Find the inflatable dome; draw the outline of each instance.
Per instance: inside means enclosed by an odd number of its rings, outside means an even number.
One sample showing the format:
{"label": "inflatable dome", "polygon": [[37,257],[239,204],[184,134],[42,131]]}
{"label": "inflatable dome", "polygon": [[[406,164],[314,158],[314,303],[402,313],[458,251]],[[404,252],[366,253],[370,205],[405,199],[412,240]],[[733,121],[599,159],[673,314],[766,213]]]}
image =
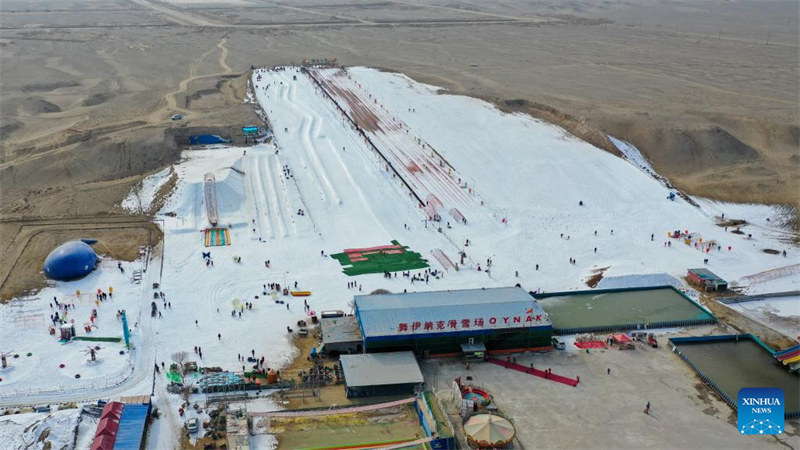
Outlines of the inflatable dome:
{"label": "inflatable dome", "polygon": [[95,252],[86,242],[80,241],[69,241],[59,246],[50,253],[45,260],[44,265],[44,272],[47,277],[56,280],[66,281],[83,277],[88,274],[95,268],[98,258]]}

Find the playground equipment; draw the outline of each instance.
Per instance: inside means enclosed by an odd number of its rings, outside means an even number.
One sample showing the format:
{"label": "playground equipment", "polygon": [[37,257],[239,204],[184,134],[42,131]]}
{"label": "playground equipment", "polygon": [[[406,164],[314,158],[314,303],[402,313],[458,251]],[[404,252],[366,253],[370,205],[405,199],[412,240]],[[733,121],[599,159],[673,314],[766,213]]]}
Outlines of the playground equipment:
{"label": "playground equipment", "polygon": [[82,351],[85,353],[90,356],[90,361],[96,361],[97,355],[97,353],[104,347],[98,346],[92,347],[87,345],[87,349]]}
{"label": "playground equipment", "polygon": [[123,330],[123,335],[126,347],[126,348],[130,349],[130,334],[128,326],[127,318],[125,310],[121,310],[121,319]]}
{"label": "playground equipment", "polygon": [[463,427],[468,443],[474,448],[510,448],[516,433],[514,426],[506,419],[498,415],[492,414],[477,414],[470,417],[464,422]]}
{"label": "playground equipment", "polygon": [[43,269],[46,276],[51,279],[67,281],[82,278],[95,269],[99,261],[98,257],[89,243],[93,240],[77,240],[67,242],[57,247],[49,254],[45,260]]}
{"label": "playground equipment", "polygon": [[470,401],[478,405],[477,407],[482,410],[486,406],[491,403],[491,398],[489,394],[485,390],[481,389],[471,386],[460,385],[462,399]]}
{"label": "playground equipment", "polygon": [[1,366],[3,369],[7,368],[8,364],[7,362],[7,358],[12,355],[13,351],[14,350],[11,350],[7,352],[0,352],[0,362]]}
{"label": "playground equipment", "polygon": [[69,341],[76,336],[75,328],[73,323],[66,323],[61,325],[59,329],[60,331],[60,340],[65,341]]}

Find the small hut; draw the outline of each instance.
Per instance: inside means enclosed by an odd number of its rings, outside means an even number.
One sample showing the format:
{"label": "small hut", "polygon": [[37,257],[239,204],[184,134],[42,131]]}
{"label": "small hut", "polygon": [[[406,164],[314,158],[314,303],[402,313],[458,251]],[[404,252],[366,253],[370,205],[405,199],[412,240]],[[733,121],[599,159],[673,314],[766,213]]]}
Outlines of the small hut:
{"label": "small hut", "polygon": [[707,269],[703,268],[698,268],[694,269],[689,269],[687,273],[687,280],[691,283],[701,288],[706,291],[714,291],[719,292],[727,290],[728,286],[728,282]]}

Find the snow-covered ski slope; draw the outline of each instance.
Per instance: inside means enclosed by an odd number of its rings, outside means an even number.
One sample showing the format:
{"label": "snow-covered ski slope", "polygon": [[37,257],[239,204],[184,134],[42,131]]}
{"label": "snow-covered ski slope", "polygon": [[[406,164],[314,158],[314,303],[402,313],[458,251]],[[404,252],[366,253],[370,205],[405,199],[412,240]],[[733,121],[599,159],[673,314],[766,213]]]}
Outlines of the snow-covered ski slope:
{"label": "snow-covered ski slope", "polygon": [[[436,191],[444,203],[465,197],[464,203],[484,214],[466,211],[470,223],[463,227],[446,214],[441,217],[454,225],[443,233],[477,262],[493,257],[492,278],[503,284],[523,281],[527,288],[551,290],[578,288],[591,268],[610,266],[609,275],[662,272],[683,276],[687,267],[702,266],[704,258],[709,258],[709,267],[730,280],[768,268],[797,263],[796,250],[787,258],[762,253],[762,248],[785,248],[755,228],[752,239],[726,232],[701,210],[680,200],[667,201],[668,188],[631,164],[571,136],[559,128],[520,114],[505,114],[485,102],[471,98],[437,94],[438,88],[417,83],[402,75],[355,67],[345,72],[338,69],[318,69],[311,71],[356,123],[367,123],[365,131],[376,147],[395,161],[401,176],[424,194]],[[292,126],[286,134],[284,121],[295,121],[295,109],[304,105],[327,119],[321,126],[326,130],[333,128],[344,138],[329,151],[347,157],[356,150],[370,157],[373,164],[363,168],[369,172],[386,166],[326,95],[297,70],[260,73],[262,81],[255,81],[258,101],[276,123],[275,134],[281,145],[291,150]],[[428,147],[436,150],[461,183],[475,188],[471,195],[467,188],[449,198],[444,188],[431,187],[436,174],[420,181],[420,173],[407,168],[430,166]],[[664,247],[668,230],[688,230],[722,245],[722,251],[702,252],[672,239],[672,247]],[[377,198],[388,183],[373,186],[370,193]],[[346,176],[360,178],[362,174],[351,169]],[[337,177],[338,168],[330,167],[329,176]],[[291,97],[278,94],[284,90],[292,93]],[[470,247],[463,248],[464,240],[470,239]],[[518,269],[521,280],[513,279]],[[417,221],[426,216],[420,211]]]}
{"label": "snow-covered ski slope", "polygon": [[[308,76],[294,67],[278,71],[257,70],[253,75],[254,95],[273,126],[273,141],[244,149],[219,147],[186,151],[182,162],[174,167],[179,182],[157,218],[164,228],[163,261],[157,248],[140,284],[130,284],[130,271],[144,268],[141,261],[125,264],[126,274],[120,273],[114,261],[105,261],[95,273],[78,282],[56,283],[36,295],[0,306],[0,350],[33,355],[13,360],[11,369],[0,372],[0,405],[148,393],[154,361],[169,363],[174,352],[184,350],[201,365],[241,371],[238,354],[264,356],[268,367],[280,367],[293,357],[286,328],[307,317],[302,299],[279,296],[290,304],[276,304],[262,286],[274,282],[313,292],[306,299],[313,310],[349,309],[353,295],[381,288],[394,292],[508,286],[520,283],[524,289],[548,291],[582,289],[595,269],[608,267],[606,277],[663,273],[679,278],[708,258],[708,268],[730,280],[800,264],[797,249],[779,242],[774,231],[761,227],[746,227],[752,238],[727,232],[714,224],[712,215],[681,200],[667,201],[668,189],[635,166],[566,134],[563,130],[523,115],[502,113],[491,105],[472,98],[438,94],[436,87],[418,84],[403,76],[362,68],[348,69],[346,76],[331,69],[318,70],[315,75],[359,91],[360,100],[373,100],[369,110],[382,126],[365,132],[377,151]],[[399,277],[386,280],[381,274],[346,277],[337,261],[323,256],[350,248],[388,245],[393,238],[428,259],[433,269],[443,269],[431,253],[438,248],[451,260],[460,263],[459,252],[466,252],[465,264],[426,284]],[[121,344],[104,344],[99,365],[86,362],[82,343],[60,345],[47,331],[50,298],[73,299],[76,288],[89,295],[89,301],[76,301],[75,315],[79,330],[94,306],[92,292],[114,285],[114,299],[99,305],[99,335],[121,336],[115,310],[126,309],[132,330],[133,353],[118,354]],[[202,179],[209,172],[216,178],[219,226],[229,228],[230,245],[204,248],[205,210]],[[723,247],[708,254],[674,239],[665,247],[667,231],[688,230]],[[796,275],[761,280],[755,287],[758,292],[800,289]],[[428,215],[408,187],[426,201],[428,193],[438,197],[441,224],[425,223]],[[153,282],[158,282],[172,308],[156,303],[164,317],[149,317]],[[448,212],[454,206],[465,215],[467,224],[455,220]],[[788,257],[763,253],[763,248],[787,249]],[[215,265],[207,267],[202,253],[209,252]],[[157,376],[156,392],[163,392],[163,377]],[[192,351],[195,346],[203,347],[202,359]],[[725,212],[727,206],[715,203],[715,211]],[[254,305],[238,315],[245,301]],[[347,289],[350,280],[362,288]],[[395,170],[386,167],[389,157]]]}

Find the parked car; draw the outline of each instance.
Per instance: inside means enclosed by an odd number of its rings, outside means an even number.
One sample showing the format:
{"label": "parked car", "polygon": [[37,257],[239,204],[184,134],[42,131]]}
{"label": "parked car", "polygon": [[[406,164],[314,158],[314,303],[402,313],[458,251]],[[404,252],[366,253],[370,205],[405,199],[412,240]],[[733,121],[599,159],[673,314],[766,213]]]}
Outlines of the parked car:
{"label": "parked car", "polygon": [[184,117],[180,114],[174,114],[171,116],[171,120],[175,121],[180,120]]}
{"label": "parked car", "polygon": [[565,350],[566,346],[565,342],[560,338],[555,336],[551,338],[551,344],[555,349],[560,350]]}
{"label": "parked car", "polygon": [[190,418],[186,423],[188,431],[191,434],[197,433],[199,429],[199,420],[196,418]]}

